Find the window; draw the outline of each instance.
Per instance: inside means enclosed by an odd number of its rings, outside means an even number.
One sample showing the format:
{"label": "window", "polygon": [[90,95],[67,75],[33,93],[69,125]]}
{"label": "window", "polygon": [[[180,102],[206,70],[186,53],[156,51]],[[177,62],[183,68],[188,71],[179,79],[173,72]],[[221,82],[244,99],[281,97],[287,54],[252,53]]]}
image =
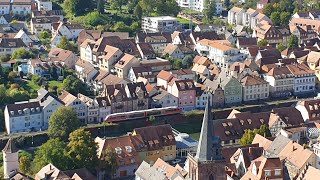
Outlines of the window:
{"label": "window", "polygon": [[271,176],[271,170],[265,170],[265,175],[266,177]]}
{"label": "window", "polygon": [[275,172],[275,176],[277,176],[281,175],[281,169],[276,169]]}

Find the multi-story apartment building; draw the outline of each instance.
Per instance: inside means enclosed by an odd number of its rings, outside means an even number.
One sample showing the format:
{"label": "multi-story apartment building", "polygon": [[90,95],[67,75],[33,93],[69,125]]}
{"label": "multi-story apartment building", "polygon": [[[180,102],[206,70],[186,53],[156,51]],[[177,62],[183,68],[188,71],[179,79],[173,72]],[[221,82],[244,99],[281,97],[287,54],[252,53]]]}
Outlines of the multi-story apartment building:
{"label": "multi-story apartment building", "polygon": [[[208,1],[202,0],[176,0],[176,1],[181,8],[185,8],[190,9],[192,10],[201,12],[209,6],[209,5],[205,3]],[[215,0],[216,10],[216,15],[218,15],[222,13],[222,2],[219,0]]]}
{"label": "multi-story apartment building", "polygon": [[168,84],[168,89],[167,91],[172,94],[176,97],[178,98],[178,107],[180,107],[183,109],[181,110],[188,111],[192,110],[195,108],[196,100],[196,88],[194,84],[193,80],[179,80],[175,78],[173,78]]}
{"label": "multi-story apartment building", "polygon": [[42,87],[39,91],[38,89],[38,95],[37,99],[31,101],[39,101],[41,107],[42,107],[43,116],[43,121],[41,130],[43,130],[48,129],[49,123],[50,118],[53,113],[60,107],[64,105],[64,103],[56,96],[49,92],[43,88]]}
{"label": "multi-story apartment building", "polygon": [[105,87],[105,91],[103,94],[106,96],[110,103],[111,107],[111,113],[116,113],[132,111],[148,109],[149,101],[149,96],[144,84],[141,82],[137,82],[139,83],[126,84],[126,85],[122,84],[108,85]]}
{"label": "multi-story apartment building", "polygon": [[137,32],[136,37],[135,39],[137,44],[142,43],[147,43],[151,45],[155,53],[160,54],[163,52],[167,45],[171,43],[172,41],[170,32],[159,32],[153,33],[141,32]]}
{"label": "multi-story apartment building", "polygon": [[278,97],[291,96],[293,93],[294,86],[295,80],[294,76],[287,67],[281,66],[277,66],[272,68],[265,74],[264,75],[264,79],[269,83],[269,87],[270,95],[273,97]]}
{"label": "multi-story apartment building", "polygon": [[2,0],[0,3],[0,14],[3,15],[11,13],[10,12],[10,4],[11,0]]}
{"label": "multi-story apartment building", "polygon": [[111,114],[111,107],[110,103],[106,97],[96,97],[96,100],[99,106],[99,113],[98,120],[100,123],[104,121],[105,117],[110,114]]}
{"label": "multi-story apartment building", "polygon": [[228,24],[232,24],[241,25],[243,22],[242,21],[245,11],[244,9],[236,7],[231,8],[228,12]]}
{"label": "multi-story apartment building", "polygon": [[310,69],[307,65],[303,64],[301,64],[295,63],[297,64],[293,64],[287,65],[287,66],[290,72],[291,72],[294,77],[294,94],[296,95],[310,93],[314,93],[315,91],[316,75],[315,77],[314,71]]}
{"label": "multi-story apartment building", "polygon": [[277,27],[267,24],[259,24],[255,29],[253,35],[253,37],[257,37],[258,39],[258,41],[265,40],[271,45],[275,45],[280,43],[287,44],[287,40],[290,35],[289,31],[282,33]]}
{"label": "multi-story apartment building", "polygon": [[122,56],[120,60],[116,63],[114,67],[115,67],[115,72],[116,72],[118,77],[123,79],[128,77],[128,75],[130,68],[139,66],[140,64],[138,59],[134,56],[129,54],[124,54],[126,55]]}
{"label": "multi-story apartment building", "polygon": [[110,72],[112,68],[113,69],[116,62],[120,59],[123,54],[123,52],[118,48],[111,46],[107,45],[105,48],[105,49],[101,56],[103,56],[99,60],[98,66],[102,69],[108,71],[106,72]]}
{"label": "multi-story apartment building", "polygon": [[23,15],[31,14],[32,1],[30,0],[12,0],[11,9],[11,11],[14,13],[12,14]]}
{"label": "multi-story apartment building", "polygon": [[196,44],[196,48],[195,48],[200,55],[208,57],[210,59],[214,60],[219,67],[227,69],[228,68],[230,64],[236,61],[240,61],[244,59],[244,54],[240,53],[240,50],[236,48],[231,47],[231,45],[229,41],[225,40],[214,40],[202,39]]}
{"label": "multi-story apartment building", "polygon": [[223,73],[220,74],[220,75],[215,81],[222,89],[224,93],[224,103],[228,105],[237,104],[241,103],[242,101],[242,85],[236,78],[229,76],[228,76]]}
{"label": "multi-story apartment building", "polygon": [[251,24],[252,18],[256,16],[256,14],[257,16],[259,12],[258,11],[251,8],[250,8],[245,12],[243,14],[242,21],[243,21],[242,23],[243,25],[251,28]]}
{"label": "multi-story apartment building", "polygon": [[173,32],[181,29],[181,26],[175,17],[167,16],[161,16],[157,17],[143,17],[142,20],[142,24],[141,26],[143,31],[148,32]]}
{"label": "multi-story apartment building", "polygon": [[30,102],[26,101],[28,102],[18,102],[14,104],[7,105],[4,112],[6,129],[8,134],[16,133],[21,132],[28,132],[36,130],[41,130],[43,126],[43,110],[39,102]]}
{"label": "multi-story apartment building", "polygon": [[52,4],[54,4],[50,1],[46,0],[36,0],[38,11],[51,11],[52,9]]}
{"label": "multi-story apartment building", "polygon": [[242,83],[243,91],[242,89],[243,97],[243,101],[250,101],[266,99],[269,97],[269,84],[263,79],[262,79],[258,76],[247,75],[240,80],[241,85]]}
{"label": "multi-story apartment building", "polygon": [[88,111],[88,107],[87,104],[77,97],[66,91],[63,91],[59,98],[64,104],[64,105],[73,109],[76,111],[78,119],[79,119],[82,125],[87,124]]}
{"label": "multi-story apartment building", "polygon": [[305,122],[314,121],[319,121],[320,119],[320,99],[311,99],[313,100],[308,100],[300,101],[296,104],[295,108],[299,110]]}

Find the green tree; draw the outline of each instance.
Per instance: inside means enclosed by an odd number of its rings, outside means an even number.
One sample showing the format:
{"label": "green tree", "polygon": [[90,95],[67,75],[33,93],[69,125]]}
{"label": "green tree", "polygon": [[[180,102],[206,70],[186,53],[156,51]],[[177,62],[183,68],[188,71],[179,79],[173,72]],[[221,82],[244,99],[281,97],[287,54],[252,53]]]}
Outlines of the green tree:
{"label": "green tree", "polygon": [[59,48],[72,51],[75,52],[76,50],[75,46],[72,42],[71,44],[70,42],[64,35],[61,39],[61,40],[57,46]]}
{"label": "green tree", "polygon": [[140,0],[139,3],[139,4],[143,11],[145,15],[149,15],[153,12],[154,6],[156,3],[156,1],[154,0]]}
{"label": "green tree", "polygon": [[16,73],[12,71],[10,73],[9,71],[8,78],[10,81],[13,81],[16,76]]}
{"label": "green tree", "polygon": [[262,136],[267,137],[271,137],[272,136],[270,131],[268,127],[266,127],[268,126],[264,124],[262,125],[261,125],[258,131],[258,135],[259,134]]}
{"label": "green tree", "polygon": [[193,62],[193,57],[190,55],[188,55],[184,57],[182,61],[182,64],[184,68],[190,68],[192,66]]}
{"label": "green tree", "polygon": [[93,5],[92,1],[88,0],[64,0],[63,8],[64,10],[68,15],[69,16],[78,16],[82,15],[88,10],[92,9],[92,5]]}
{"label": "green tree", "polygon": [[[7,103],[8,99],[7,93],[6,92],[7,90],[5,86],[3,85],[5,84],[0,84],[0,106],[1,106]],[[4,119],[3,120],[4,122]],[[2,122],[1,123],[2,125]]]}
{"label": "green tree", "polygon": [[272,12],[270,18],[272,21],[274,25],[279,26],[281,22],[280,16],[280,12]]}
{"label": "green tree", "polygon": [[122,32],[127,32],[131,31],[131,28],[124,23],[125,22],[120,21],[116,23],[112,28],[112,30]]}
{"label": "green tree", "polygon": [[41,44],[48,45],[49,45],[51,41],[52,35],[52,34],[47,31],[42,31],[39,36],[39,40],[43,43]]}
{"label": "green tree", "polygon": [[70,158],[73,162],[74,169],[75,168],[82,168],[84,167],[89,169],[93,169],[98,165],[97,150],[97,145],[92,137],[90,132],[85,130],[82,128],[76,130],[69,135],[69,142],[67,146],[67,151],[66,153]]}
{"label": "green tree", "polygon": [[123,0],[110,0],[110,7],[112,10],[116,10],[118,13],[118,10],[121,14],[122,10],[122,6],[126,4],[124,3],[127,1]]}
{"label": "green tree", "polygon": [[4,54],[6,55],[1,55],[0,58],[1,63],[2,62],[6,62],[10,60],[10,54]]}
{"label": "green tree", "polygon": [[134,9],[134,15],[139,19],[141,19],[143,12],[141,6],[138,4],[137,4]]}
{"label": "green tree", "polygon": [[70,93],[75,95],[79,93],[81,93],[86,94],[86,89],[84,84],[76,77],[72,75],[68,75],[63,81],[62,86],[63,90],[70,92]]}
{"label": "green tree", "polygon": [[270,3],[269,3],[265,5],[263,9],[263,14],[264,14],[269,17],[271,16],[272,12],[274,12],[274,9],[272,4]]}
{"label": "green tree", "polygon": [[245,132],[240,140],[240,144],[243,145],[247,145],[251,144],[253,140],[255,135],[254,131],[253,131],[249,129],[247,130],[245,130]]}
{"label": "green tree", "polygon": [[69,168],[70,167],[69,162],[69,160],[67,156],[65,156],[65,150],[66,146],[65,143],[58,139],[51,139],[46,142],[47,143],[42,144],[38,150],[36,150],[34,159],[32,165],[33,163],[33,172],[38,172],[41,168],[50,163],[52,163],[58,168],[61,170],[65,170]]}
{"label": "green tree", "polygon": [[258,42],[258,46],[260,47],[269,45],[268,44],[268,41],[264,39],[262,39],[262,40]]}
{"label": "green tree", "polygon": [[299,46],[299,42],[298,37],[292,34],[291,34],[288,41],[288,48],[290,49],[295,48]]}
{"label": "green tree", "polygon": [[281,12],[280,17],[280,21],[282,26],[285,26],[289,24],[289,21],[291,17],[291,14],[288,12]]}
{"label": "green tree", "polygon": [[14,72],[15,71],[18,71],[18,66],[22,64],[20,61],[16,61],[16,62],[13,67]]}
{"label": "green tree", "polygon": [[34,54],[30,51],[27,51],[25,48],[21,47],[23,48],[19,48],[14,51],[12,55],[11,59],[25,59],[34,58]]}
{"label": "green tree", "polygon": [[61,107],[60,107],[54,112],[50,118],[49,123],[48,134],[50,138],[59,138],[63,140],[66,140],[71,132],[79,128],[80,126],[80,122],[75,111],[72,108],[63,106]]}
{"label": "green tree", "polygon": [[216,5],[215,0],[207,0],[207,8],[204,9],[203,13],[207,20],[212,20],[213,17],[216,13]]}
{"label": "green tree", "polygon": [[29,99],[30,99],[30,97],[27,91],[26,91],[22,89],[13,89],[9,91],[8,96],[9,96],[11,100],[10,103],[18,102],[21,101],[25,101]]}
{"label": "green tree", "polygon": [[30,173],[31,167],[31,159],[30,161],[29,157],[25,156],[23,156],[19,158],[19,170],[23,173],[28,173],[26,174]]}
{"label": "green tree", "polygon": [[277,49],[281,52],[286,49],[286,45],[285,47],[282,43],[279,43],[277,47]]}
{"label": "green tree", "polygon": [[99,166],[98,166],[100,170],[103,170],[108,173],[109,177],[110,177],[116,172],[117,166],[117,161],[116,154],[115,154],[110,146],[108,146],[101,154],[99,161]]}

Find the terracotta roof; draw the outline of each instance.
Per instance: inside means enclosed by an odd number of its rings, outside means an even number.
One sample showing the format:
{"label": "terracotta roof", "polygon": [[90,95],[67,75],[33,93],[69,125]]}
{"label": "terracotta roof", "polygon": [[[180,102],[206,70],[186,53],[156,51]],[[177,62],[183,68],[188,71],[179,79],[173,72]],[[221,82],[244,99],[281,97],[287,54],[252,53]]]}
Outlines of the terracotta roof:
{"label": "terracotta roof", "polygon": [[97,153],[99,158],[102,158],[103,156],[104,151],[109,147],[111,147],[116,156],[118,165],[119,167],[123,166],[127,166],[133,164],[138,164],[140,161],[140,157],[139,159],[138,153],[144,149],[144,146],[143,141],[140,135],[136,135],[134,136],[130,135],[128,136],[124,136],[115,138],[107,139],[102,139],[98,137],[94,141],[98,143],[98,151]]}
{"label": "terracotta roof", "polygon": [[252,144],[259,144],[259,147],[261,147],[265,150],[267,150],[271,144],[272,142],[272,141],[258,134],[256,134],[252,142]]}
{"label": "terracotta roof", "polygon": [[108,61],[112,59],[110,58],[113,58],[116,53],[121,51],[120,49],[112,46],[106,45],[103,53],[105,54],[103,55],[102,56],[103,60]]}
{"label": "terracotta roof", "polygon": [[129,62],[135,60],[133,59],[137,59],[132,55],[128,54],[125,54],[115,65],[116,68],[124,68]]}
{"label": "terracotta roof", "polygon": [[307,169],[303,169],[299,175],[297,179],[310,180],[314,180],[315,177],[320,177],[320,170],[315,168],[316,167],[313,167],[310,165],[305,168]]}
{"label": "terracotta roof", "polygon": [[163,79],[164,80],[168,82],[173,78],[173,76],[170,72],[163,70],[161,70],[157,76],[157,78]]}
{"label": "terracotta roof", "polygon": [[117,77],[118,76],[111,74],[109,74],[100,81],[105,85],[113,85],[121,83],[123,81],[125,81],[121,78]]}
{"label": "terracotta roof", "polygon": [[320,52],[311,51],[308,55],[307,60],[308,63],[314,63],[318,64],[320,59]]}
{"label": "terracotta roof", "polygon": [[60,100],[63,101],[66,106],[68,106],[72,103],[77,99],[77,97],[66,91],[63,91],[59,97]]}
{"label": "terracotta roof", "polygon": [[238,42],[240,46],[256,46],[257,44],[257,38],[238,38]]}
{"label": "terracotta roof", "polygon": [[84,61],[86,60],[78,59],[80,60],[76,61],[76,66],[78,66],[82,68],[83,68],[83,72],[86,74],[88,74],[96,69],[94,67],[90,62]]}
{"label": "terracotta roof", "polygon": [[[163,172],[168,179],[172,179],[174,175],[175,176],[179,176],[180,174],[180,178],[182,175],[182,177],[186,176],[187,172],[177,164],[175,167],[172,166],[167,163],[160,158],[159,157],[155,163],[154,163],[153,167],[156,167],[158,170],[163,171]],[[175,174],[178,173],[179,175]]]}
{"label": "terracotta roof", "polygon": [[170,125],[168,124],[165,125],[153,126],[139,128],[135,128],[133,131],[138,135],[140,135],[144,143],[144,144],[147,148],[150,152],[150,150],[163,149],[164,146],[169,146],[176,145],[176,142]]}
{"label": "terracotta roof", "polygon": [[234,7],[229,10],[230,11],[238,13],[242,10],[244,9],[237,7],[234,6]]}
{"label": "terracotta roof", "polygon": [[288,67],[288,68],[293,75],[307,75],[314,74],[314,71],[310,69],[307,65],[303,64],[291,64],[286,66]]}
{"label": "terracotta roof", "polygon": [[224,44],[225,43],[220,43],[219,41],[215,41],[204,39],[201,40],[197,42],[203,45],[208,46],[209,46],[213,48],[218,49],[222,51],[225,51],[233,49],[233,48],[229,46]]}
{"label": "terracotta roof", "polygon": [[155,52],[153,48],[150,43],[140,43],[136,46],[139,46],[144,56],[145,55],[155,55]]}
{"label": "terracotta roof", "polygon": [[194,81],[192,80],[175,80],[174,84],[177,86],[178,91],[185,91],[192,90],[196,90],[196,88],[194,84]]}
{"label": "terracotta roof", "polygon": [[191,69],[179,69],[177,70],[173,70],[172,69],[171,74],[179,76],[186,75],[194,74],[193,73]]}
{"label": "terracotta roof", "polygon": [[51,23],[56,23],[60,21],[60,17],[34,17],[32,18],[31,19],[32,23],[34,24],[38,24]]}
{"label": "terracotta roof", "polygon": [[268,84],[268,82],[267,82],[263,79],[259,77],[250,75],[248,75],[246,76],[239,81],[241,82],[243,86],[252,86],[257,85]]}
{"label": "terracotta roof", "polygon": [[143,32],[138,32],[136,36],[139,43],[143,42],[154,43],[170,43],[172,42],[171,35],[170,33],[164,32],[149,33]]}

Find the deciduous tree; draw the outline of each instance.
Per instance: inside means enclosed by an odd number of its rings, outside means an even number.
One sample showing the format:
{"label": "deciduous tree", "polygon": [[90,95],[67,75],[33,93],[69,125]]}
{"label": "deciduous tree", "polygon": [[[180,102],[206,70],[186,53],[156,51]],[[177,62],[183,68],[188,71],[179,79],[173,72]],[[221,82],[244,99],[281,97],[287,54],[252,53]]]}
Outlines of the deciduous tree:
{"label": "deciduous tree", "polygon": [[30,161],[29,157],[25,156],[23,156],[19,158],[19,171],[21,171],[23,173],[30,173],[31,167],[31,159]]}
{"label": "deciduous tree", "polygon": [[69,137],[69,142],[67,146],[67,150],[66,154],[69,156],[72,161],[75,168],[82,168],[84,167],[89,169],[93,169],[98,165],[97,150],[97,145],[92,137],[90,132],[85,130],[82,128],[80,128],[71,133]]}
{"label": "deciduous tree", "polygon": [[272,12],[270,18],[272,21],[274,25],[279,26],[281,22],[280,16],[280,12]]}
{"label": "deciduous tree", "polygon": [[63,140],[66,140],[71,132],[79,128],[80,126],[80,122],[75,111],[72,108],[63,106],[61,107],[60,107],[54,112],[50,118],[49,123],[48,133],[49,137],[54,138],[59,138]]}
{"label": "deciduous tree", "polygon": [[53,163],[55,166],[61,170],[65,170],[69,168],[70,167],[69,162],[69,160],[67,156],[65,156],[65,150],[66,146],[65,143],[58,139],[51,139],[47,141],[47,142],[40,146],[40,147],[35,153],[35,157],[33,161],[33,172],[37,172],[43,167],[49,163]]}
{"label": "deciduous tree", "polygon": [[290,49],[295,48],[299,46],[299,42],[298,37],[292,34],[291,34],[288,41],[288,48]]}
{"label": "deciduous tree", "polygon": [[101,156],[99,160],[99,167],[102,171],[103,170],[109,174],[109,176],[113,175],[116,172],[117,166],[116,156],[111,147],[110,146],[106,148],[106,150],[101,153]]}
{"label": "deciduous tree", "polygon": [[69,16],[76,16],[83,15],[86,11],[91,9],[93,4],[92,1],[88,0],[64,0],[63,8],[64,10],[68,15]]}
{"label": "deciduous tree", "polygon": [[263,39],[262,40],[258,42],[258,46],[260,47],[265,46],[269,45],[268,44],[267,40]]}
{"label": "deciduous tree", "polygon": [[21,47],[23,48],[19,48],[14,51],[12,55],[11,59],[25,59],[34,58],[34,54],[30,51],[27,51],[25,48]]}
{"label": "deciduous tree", "polygon": [[72,94],[77,95],[75,94],[81,93],[85,94],[86,89],[84,84],[79,79],[73,75],[68,75],[63,81],[62,87],[64,91],[65,90],[71,93]]}

